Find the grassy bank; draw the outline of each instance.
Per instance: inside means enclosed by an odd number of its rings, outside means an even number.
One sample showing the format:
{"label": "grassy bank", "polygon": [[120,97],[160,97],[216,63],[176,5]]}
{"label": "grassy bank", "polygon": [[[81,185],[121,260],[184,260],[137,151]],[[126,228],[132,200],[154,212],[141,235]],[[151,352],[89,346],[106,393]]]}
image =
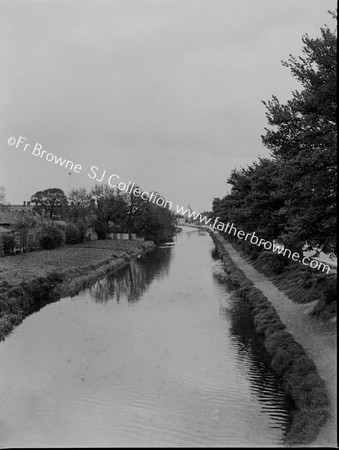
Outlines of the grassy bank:
{"label": "grassy bank", "polygon": [[256,332],[263,336],[265,349],[271,356],[271,366],[279,378],[286,393],[293,401],[295,409],[291,426],[287,431],[285,438],[286,444],[293,445],[309,444],[315,439],[319,432],[320,428],[325,422],[329,414],[329,401],[324,381],[319,377],[314,363],[307,355],[302,346],[298,344],[290,333],[286,331],[285,326],[281,321],[275,309],[261,291],[254,286],[252,282],[248,280],[244,274],[233,262],[222,245],[212,233],[210,234],[216,245],[220,256],[224,264],[225,271],[232,283],[234,289],[232,294],[240,301],[245,300],[249,305],[252,311]]}
{"label": "grassy bank", "polygon": [[310,314],[319,318],[325,321],[336,318],[337,314],[337,273],[327,274],[294,261],[287,257],[270,251],[265,251],[261,250],[256,246],[248,242],[229,238],[227,241],[231,243],[235,249],[259,271],[269,278],[272,282],[290,298],[297,303],[304,303],[317,302]]}
{"label": "grassy bank", "polygon": [[42,251],[0,258],[0,271],[2,280],[0,284],[0,340],[4,340],[7,335],[28,315],[50,302],[58,300],[61,296],[74,295],[82,288],[111,271],[122,267],[130,260],[154,248],[153,242],[131,241],[95,241],[74,246],[69,246],[49,251]]}

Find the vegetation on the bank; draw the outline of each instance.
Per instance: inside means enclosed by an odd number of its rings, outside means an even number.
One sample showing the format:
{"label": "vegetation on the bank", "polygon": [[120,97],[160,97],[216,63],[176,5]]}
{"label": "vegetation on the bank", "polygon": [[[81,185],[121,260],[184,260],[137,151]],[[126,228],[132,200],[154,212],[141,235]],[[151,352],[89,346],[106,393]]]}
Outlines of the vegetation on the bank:
{"label": "vegetation on the bank", "polygon": [[[12,330],[15,326],[19,325],[26,316],[50,302],[58,300],[61,296],[74,295],[80,290],[112,270],[122,267],[129,260],[153,248],[154,244],[150,242],[130,241],[109,241],[97,241],[99,249],[92,246],[96,243],[87,243],[89,248],[71,247],[54,250],[53,252],[43,251],[18,255],[18,260],[24,258],[21,265],[7,267],[6,262],[14,261],[14,258],[7,257],[0,259],[0,271],[9,275],[0,285],[0,341],[4,339]],[[27,273],[27,264],[32,270],[29,277]],[[38,278],[36,273],[42,273]],[[14,282],[22,279],[20,283]],[[9,274],[13,275],[12,280]]]}
{"label": "vegetation on the bank", "polygon": [[45,277],[51,273],[65,270],[69,273],[78,268],[86,267],[90,264],[100,264],[108,259],[118,258],[125,252],[131,252],[151,243],[149,242],[121,240],[98,240],[96,241],[91,241],[71,246],[65,246],[57,249],[23,253],[19,254],[14,257],[9,256],[0,258],[0,273],[1,275],[0,288],[2,284],[13,285],[38,277]]}
{"label": "vegetation on the bank", "polygon": [[336,32],[325,26],[321,31],[320,37],[312,38],[307,35],[303,37],[303,56],[296,58],[292,56],[283,65],[291,70],[292,75],[302,85],[302,90],[293,92],[292,98],[282,105],[274,95],[271,101],[264,102],[269,127],[262,139],[264,144],[270,151],[272,158],[261,158],[247,167],[233,170],[228,180],[232,187],[230,193],[221,198],[213,199],[213,217],[219,217],[223,223],[234,223],[236,227],[250,233],[254,232],[260,238],[281,243],[291,250],[298,251],[301,255],[303,250],[321,251],[331,255],[337,255],[336,235],[337,128],[336,121],[337,99],[336,101],[337,41]]}
{"label": "vegetation on the bank", "polygon": [[[95,185],[89,192],[84,188],[70,190],[68,197],[61,189],[55,188],[48,189],[35,193],[31,198],[31,202],[35,203],[35,209],[38,213],[46,215],[51,219],[56,217],[68,223],[66,230],[66,243],[82,242],[84,238],[84,228],[93,227],[98,235],[99,239],[105,239],[111,233],[137,234],[147,240],[152,240],[156,242],[166,242],[174,237],[176,220],[175,214],[168,209],[132,193],[125,193],[116,188],[112,188],[107,185]],[[157,193],[153,193],[153,198],[163,198]]]}
{"label": "vegetation on the bank", "polygon": [[[9,255],[39,248],[48,250],[55,249],[66,244],[78,244],[90,239],[103,239],[112,238],[118,234],[126,234],[130,240],[133,234],[146,240],[151,240],[158,243],[171,241],[176,232],[176,215],[166,207],[160,206],[165,200],[156,192],[151,193],[149,198],[142,198],[131,192],[125,193],[116,188],[112,188],[106,185],[96,185],[89,191],[83,188],[71,190],[68,197],[60,188],[51,188],[36,192],[31,198],[35,215],[23,211],[12,214],[10,228],[6,231],[1,232],[0,246],[1,244],[0,254]],[[1,186],[0,204],[5,206],[5,187]],[[30,245],[27,235],[28,231],[34,231],[34,245]],[[141,189],[134,187],[140,194]]]}
{"label": "vegetation on the bank", "polygon": [[269,251],[260,251],[258,247],[248,242],[228,236],[223,236],[229,240],[236,249],[246,257],[250,259],[254,267],[259,271],[269,277],[276,286],[287,294],[289,298],[299,303],[309,303],[314,301],[318,301],[310,313],[310,314],[318,317],[325,321],[337,316],[337,276],[335,273],[331,274],[324,274],[315,269],[301,264],[283,256]]}
{"label": "vegetation on the bank", "polygon": [[226,272],[231,280],[233,288],[233,293],[238,299],[247,301],[253,313],[255,328],[257,333],[263,336],[265,348],[271,356],[271,366],[279,378],[287,394],[293,401],[295,408],[292,423],[285,436],[286,443],[296,445],[306,444],[312,442],[318,434],[321,427],[325,422],[329,414],[329,400],[324,382],[320,377],[313,362],[307,355],[302,347],[296,342],[291,334],[285,330],[285,326],[281,321],[275,309],[265,296],[253,284],[233,262],[222,245],[212,233],[213,239],[217,246],[219,254],[224,263]]}

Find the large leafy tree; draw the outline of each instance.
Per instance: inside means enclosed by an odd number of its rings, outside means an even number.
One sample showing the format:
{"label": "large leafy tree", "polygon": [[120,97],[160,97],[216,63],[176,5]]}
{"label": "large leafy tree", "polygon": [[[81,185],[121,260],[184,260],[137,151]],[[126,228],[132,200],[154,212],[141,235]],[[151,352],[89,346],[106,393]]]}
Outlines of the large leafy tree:
{"label": "large leafy tree", "polygon": [[65,194],[62,189],[56,188],[50,188],[45,190],[37,192],[31,196],[31,202],[35,204],[35,208],[37,212],[41,214],[45,211],[51,219],[54,215],[63,216],[66,214],[68,206],[68,202],[67,198]]}
{"label": "large leafy tree", "polygon": [[144,224],[141,233],[147,239],[153,240],[157,243],[171,241],[175,233],[176,221],[176,217],[175,213],[164,207],[148,202],[146,205],[145,217],[144,218]]}
{"label": "large leafy tree", "polygon": [[123,194],[118,190],[116,190],[106,185],[96,185],[91,191],[91,198],[93,199],[92,208],[96,216],[96,221],[95,226],[100,238],[105,238],[108,232],[122,231],[121,226],[127,214],[127,204]]}
{"label": "large leafy tree", "polygon": [[282,64],[289,68],[292,74],[301,84],[303,89],[292,93],[292,98],[285,104],[281,104],[276,96],[264,103],[267,109],[267,117],[270,127],[262,137],[264,145],[268,147],[280,168],[281,187],[285,200],[283,211],[288,220],[281,236],[289,246],[302,246],[306,244],[312,249],[319,248],[328,253],[336,254],[336,215],[337,147],[336,103],[337,41],[336,33],[325,26],[321,31],[321,37],[311,39],[307,34],[303,38],[303,56],[296,57],[292,56]]}
{"label": "large leafy tree", "polygon": [[170,211],[164,207],[158,206],[133,194],[127,194],[111,188],[106,185],[97,185],[91,190],[91,195],[93,199],[92,207],[97,219],[95,225],[100,238],[105,238],[108,232],[126,232],[130,234],[134,232],[154,241],[159,242],[170,240],[175,233],[175,215]]}
{"label": "large leafy tree", "polygon": [[[132,192],[124,194],[124,198],[127,206],[126,210],[126,214],[122,223],[123,232],[127,232],[131,237],[131,233],[140,233],[144,226],[147,214],[147,203],[149,202]],[[137,187],[136,187],[133,189],[141,189]]]}
{"label": "large leafy tree", "polygon": [[213,205],[214,217],[219,216],[222,223],[233,222],[237,229],[241,229],[248,232],[256,232],[256,234],[268,240],[278,239],[285,222],[285,218],[281,209],[284,205],[284,198],[280,189],[279,168],[278,164],[273,160],[265,158],[258,158],[260,159],[246,168],[234,169],[229,177],[228,182],[232,187],[231,192],[221,199],[215,199]]}
{"label": "large leafy tree", "polygon": [[243,218],[242,223],[244,230],[248,228],[267,240],[280,239],[282,230],[285,224],[285,217],[282,210],[284,203],[284,196],[280,188],[280,176],[279,165],[273,160],[265,158],[259,158],[259,160],[253,163],[248,169],[249,175],[249,184],[250,188],[245,198],[243,209]]}

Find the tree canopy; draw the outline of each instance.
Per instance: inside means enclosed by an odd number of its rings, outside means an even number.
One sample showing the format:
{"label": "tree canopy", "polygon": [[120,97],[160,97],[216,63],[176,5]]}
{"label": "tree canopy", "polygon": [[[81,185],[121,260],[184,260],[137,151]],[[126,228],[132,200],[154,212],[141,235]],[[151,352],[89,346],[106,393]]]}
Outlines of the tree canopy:
{"label": "tree canopy", "polygon": [[292,92],[292,98],[283,105],[274,95],[270,101],[263,101],[269,126],[262,137],[263,144],[270,150],[272,160],[262,158],[245,169],[234,170],[228,180],[232,187],[231,193],[220,199],[214,199],[213,210],[216,215],[229,219],[246,230],[258,231],[266,239],[278,239],[287,246],[300,249],[306,246],[310,249],[319,249],[330,254],[336,254],[336,196],[337,174],[337,131],[336,116],[337,104],[336,100],[337,42],[336,32],[325,26],[321,30],[320,37],[310,38],[307,34],[302,37],[303,47],[302,56],[296,57],[292,56],[282,63],[301,84],[302,90]]}
{"label": "tree canopy", "polygon": [[49,188],[42,191],[37,192],[31,196],[31,202],[35,204],[35,209],[41,214],[44,210],[52,219],[53,215],[63,215],[68,206],[68,202],[67,198],[65,194],[62,189],[56,188]]}
{"label": "tree canopy", "polygon": [[[43,191],[39,191],[32,195],[31,200],[36,205],[35,209],[41,213],[43,209],[47,214],[48,218],[53,220],[59,218],[75,224],[83,234],[85,228],[90,226],[94,227],[100,238],[104,239],[111,233],[134,233],[157,242],[170,241],[175,233],[176,215],[166,208],[152,203],[149,199],[130,193],[124,193],[107,185],[97,184],[89,192],[84,188],[72,189],[67,197],[60,188],[50,188]],[[160,198],[160,194],[156,193],[156,198]]]}

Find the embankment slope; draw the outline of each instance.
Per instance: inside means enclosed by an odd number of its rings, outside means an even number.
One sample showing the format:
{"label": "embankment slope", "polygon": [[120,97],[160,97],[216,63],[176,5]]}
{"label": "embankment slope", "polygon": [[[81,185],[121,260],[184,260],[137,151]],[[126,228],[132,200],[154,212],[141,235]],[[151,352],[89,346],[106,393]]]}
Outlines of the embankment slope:
{"label": "embankment slope", "polygon": [[242,271],[246,278],[252,282],[255,288],[259,289],[272,305],[275,309],[280,319],[285,326],[285,330],[291,334],[297,343],[301,345],[311,360],[315,363],[318,373],[325,383],[330,403],[330,415],[314,442],[312,442],[311,446],[318,446],[337,447],[337,407],[336,403],[337,393],[336,381],[337,377],[336,344],[336,328],[333,322],[324,323],[311,318],[308,313],[310,309],[314,305],[306,304],[298,304],[292,301],[271,282],[267,277],[260,273],[244,260],[231,244],[223,239],[217,232],[213,236],[226,251],[228,255],[237,267]]}
{"label": "embankment slope", "polygon": [[118,241],[107,240],[103,241],[95,241],[80,245],[68,246],[53,250],[28,253],[0,258],[0,340],[4,339],[25,317],[46,304],[58,300],[61,296],[74,295],[82,288],[109,272],[121,268],[131,260],[154,248],[154,243],[150,241]]}

